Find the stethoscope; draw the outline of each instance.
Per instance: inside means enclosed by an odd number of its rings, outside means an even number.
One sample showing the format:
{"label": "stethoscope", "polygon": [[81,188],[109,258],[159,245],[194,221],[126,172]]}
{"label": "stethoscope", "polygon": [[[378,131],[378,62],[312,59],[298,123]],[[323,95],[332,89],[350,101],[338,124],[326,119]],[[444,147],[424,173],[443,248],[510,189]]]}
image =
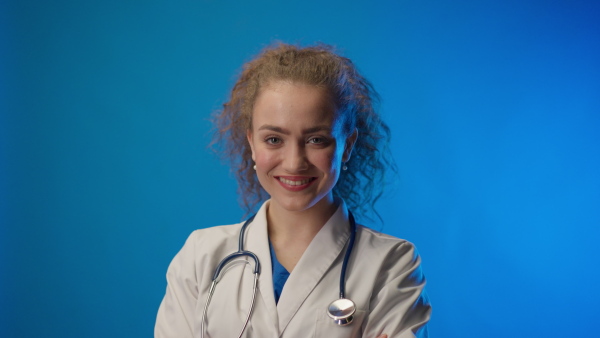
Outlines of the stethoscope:
{"label": "stethoscope", "polygon": [[[217,266],[213,275],[212,281],[202,315],[201,328],[201,337],[204,337],[207,310],[216,286],[219,281],[221,272],[226,265],[233,260],[245,256],[251,258],[254,262],[254,277],[252,297],[250,307],[243,326],[238,337],[241,338],[246,328],[253,311],[256,295],[258,278],[260,274],[260,263],[257,255],[252,252],[245,250],[243,246],[244,235],[247,227],[254,218],[252,215],[243,225],[240,231],[238,242],[238,251],[231,254],[224,258]],[[347,265],[352,252],[356,236],[356,224],[353,215],[349,211],[349,218],[351,230],[349,242],[345,254],[340,275],[339,299],[330,303],[327,309],[327,313],[337,325],[344,326],[351,324],[357,307],[353,301],[345,297],[345,280]],[[248,260],[244,262],[250,264]]]}

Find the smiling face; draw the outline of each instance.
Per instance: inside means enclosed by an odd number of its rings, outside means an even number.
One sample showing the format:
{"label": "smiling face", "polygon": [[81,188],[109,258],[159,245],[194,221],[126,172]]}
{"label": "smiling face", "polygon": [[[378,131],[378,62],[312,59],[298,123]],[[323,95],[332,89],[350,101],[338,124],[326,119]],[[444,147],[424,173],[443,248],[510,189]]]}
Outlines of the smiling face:
{"label": "smiling face", "polygon": [[256,164],[256,171],[260,184],[271,197],[271,206],[289,211],[320,210],[327,210],[334,207],[332,190],[338,179],[343,162],[348,160],[357,134],[355,132],[348,136],[344,134],[340,119],[336,119],[336,107],[327,90],[321,87],[284,81],[275,81],[262,88],[254,104],[251,129],[247,134],[252,153],[252,157]]}

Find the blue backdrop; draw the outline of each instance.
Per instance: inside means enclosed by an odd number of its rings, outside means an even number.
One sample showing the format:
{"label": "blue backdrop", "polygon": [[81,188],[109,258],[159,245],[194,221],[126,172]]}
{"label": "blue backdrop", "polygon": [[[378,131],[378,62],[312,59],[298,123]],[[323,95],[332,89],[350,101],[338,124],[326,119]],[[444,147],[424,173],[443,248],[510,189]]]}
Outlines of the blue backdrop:
{"label": "blue backdrop", "polygon": [[206,147],[210,139],[209,115],[225,100],[241,64],[274,40],[306,44],[320,41],[336,45],[373,82],[383,98],[382,111],[393,131],[392,149],[401,171],[397,186],[380,205],[384,231],[413,241],[419,247],[434,309],[430,330],[435,337],[586,337],[598,335],[600,207],[600,4],[596,1],[288,1],[125,1],[121,0],[55,1],[8,0],[0,3],[0,337],[151,337],[156,312],[165,289],[165,274],[168,264],[193,229],[239,221],[243,214],[236,203],[236,186],[231,174]]}

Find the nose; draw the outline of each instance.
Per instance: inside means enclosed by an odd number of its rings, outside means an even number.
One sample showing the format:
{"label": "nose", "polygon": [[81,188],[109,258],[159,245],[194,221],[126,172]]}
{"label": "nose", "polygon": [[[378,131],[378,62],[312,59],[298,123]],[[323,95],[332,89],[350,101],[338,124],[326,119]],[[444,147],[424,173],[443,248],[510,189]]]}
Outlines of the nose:
{"label": "nose", "polygon": [[294,144],[287,147],[283,152],[283,169],[290,173],[297,173],[308,169],[308,161],[306,156],[306,152],[304,144]]}

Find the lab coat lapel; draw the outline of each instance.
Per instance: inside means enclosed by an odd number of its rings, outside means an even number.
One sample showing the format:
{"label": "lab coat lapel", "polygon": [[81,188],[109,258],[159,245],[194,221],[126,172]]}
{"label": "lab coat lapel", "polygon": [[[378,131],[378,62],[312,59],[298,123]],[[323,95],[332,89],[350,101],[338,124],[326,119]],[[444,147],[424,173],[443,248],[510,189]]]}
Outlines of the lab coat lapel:
{"label": "lab coat lapel", "polygon": [[[279,328],[281,334],[285,329],[299,308],[342,252],[349,237],[349,223],[347,215],[347,210],[342,200],[338,209],[329,220],[317,234],[308,247],[287,280],[277,306],[279,318]],[[337,284],[331,286],[337,288]]]}
{"label": "lab coat lapel", "polygon": [[278,320],[278,315],[274,295],[271,258],[268,239],[267,218],[266,212],[270,201],[266,201],[259,210],[250,225],[246,233],[245,249],[254,253],[259,257],[261,270],[258,283],[260,294],[273,323],[277,326]]}

